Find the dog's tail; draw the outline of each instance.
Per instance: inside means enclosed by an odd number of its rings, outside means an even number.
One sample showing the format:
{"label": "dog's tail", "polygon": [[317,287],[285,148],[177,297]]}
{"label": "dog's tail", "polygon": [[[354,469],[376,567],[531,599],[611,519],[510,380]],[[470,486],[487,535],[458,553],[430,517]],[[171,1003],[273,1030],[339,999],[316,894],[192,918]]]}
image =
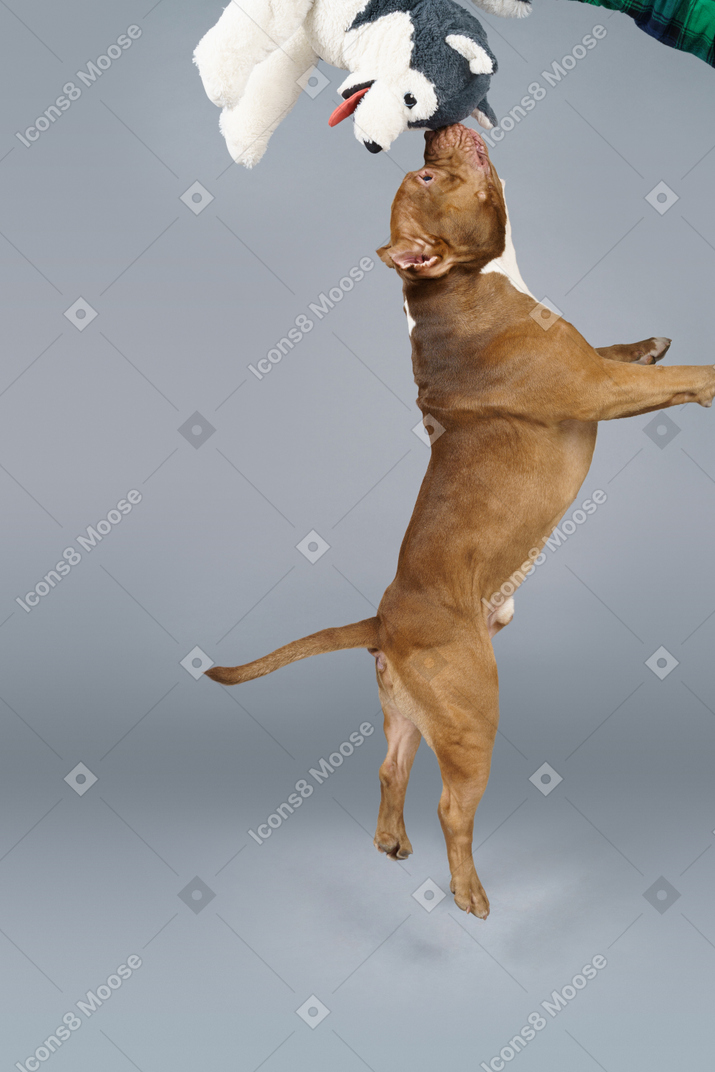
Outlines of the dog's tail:
{"label": "dog's tail", "polygon": [[295,641],[278,649],[258,660],[234,667],[226,667],[214,666],[205,672],[207,676],[224,685],[232,685],[264,676],[285,665],[315,655],[344,649],[361,648],[376,648],[378,644],[378,632],[379,618],[374,617],[340,627],[325,629]]}

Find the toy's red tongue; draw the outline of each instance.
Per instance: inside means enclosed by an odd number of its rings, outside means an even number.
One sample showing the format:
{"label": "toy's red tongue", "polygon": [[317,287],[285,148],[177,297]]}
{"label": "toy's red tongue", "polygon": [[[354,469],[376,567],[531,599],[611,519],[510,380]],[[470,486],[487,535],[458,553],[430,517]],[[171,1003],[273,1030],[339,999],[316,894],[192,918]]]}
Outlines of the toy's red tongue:
{"label": "toy's red tongue", "polygon": [[370,87],[368,86],[357,91],[337,107],[331,115],[329,119],[329,126],[333,127],[338,124],[354,112],[363,96],[368,92]]}

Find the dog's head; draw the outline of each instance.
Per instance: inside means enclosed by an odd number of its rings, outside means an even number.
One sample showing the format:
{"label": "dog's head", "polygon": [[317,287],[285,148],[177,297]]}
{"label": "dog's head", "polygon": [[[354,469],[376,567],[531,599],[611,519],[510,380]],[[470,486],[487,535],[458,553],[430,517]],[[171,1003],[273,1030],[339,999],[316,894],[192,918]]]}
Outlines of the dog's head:
{"label": "dog's head", "polygon": [[407,174],[397,193],[392,206],[390,244],[376,251],[385,264],[397,269],[404,278],[412,280],[439,278],[458,265],[480,267],[501,254],[504,250],[507,217],[502,185],[483,141],[476,131],[458,124],[425,134],[425,167]]}

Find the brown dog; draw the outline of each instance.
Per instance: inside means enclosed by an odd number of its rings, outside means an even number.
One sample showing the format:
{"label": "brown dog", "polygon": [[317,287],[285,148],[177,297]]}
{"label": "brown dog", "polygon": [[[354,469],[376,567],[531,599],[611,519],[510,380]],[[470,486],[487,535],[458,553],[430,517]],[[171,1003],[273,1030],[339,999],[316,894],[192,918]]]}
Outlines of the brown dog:
{"label": "brown dog", "polygon": [[412,851],[403,821],[403,805],[411,766],[422,736],[436,753],[444,782],[438,812],[447,845],[453,894],[458,907],[485,919],[490,906],[473,864],[472,835],[475,810],[486,787],[498,718],[498,681],[491,637],[512,618],[513,604],[491,599],[507,579],[527,573],[534,556],[574,499],[588,471],[594,448],[598,421],[641,414],[689,401],[710,407],[715,391],[715,366],[642,367],[663,355],[670,341],[661,339],[595,351],[570,324],[544,310],[526,290],[506,243],[508,221],[501,183],[479,135],[459,124],[426,136],[425,167],[406,176],[392,205],[391,244],[378,251],[385,264],[397,269],[403,280],[419,406],[432,439],[431,458],[400,553],[396,577],[385,593],[375,618],[310,635],[245,666],[209,669],[209,677],[228,685],[255,678],[305,656],[346,648],[367,647],[375,657],[388,751],[380,772],[382,796],[375,839],[377,849],[401,860]]}

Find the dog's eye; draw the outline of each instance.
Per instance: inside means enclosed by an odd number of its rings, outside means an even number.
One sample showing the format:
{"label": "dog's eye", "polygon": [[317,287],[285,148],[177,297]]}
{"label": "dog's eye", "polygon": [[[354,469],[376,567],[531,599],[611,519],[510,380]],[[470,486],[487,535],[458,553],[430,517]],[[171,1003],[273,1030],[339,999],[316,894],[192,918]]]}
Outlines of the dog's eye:
{"label": "dog's eye", "polygon": [[404,102],[408,108],[412,108],[417,104],[417,100],[414,95],[410,93],[406,93],[404,96]]}
{"label": "dog's eye", "polygon": [[422,173],[419,177],[423,183],[428,184],[433,180],[433,176],[428,173]]}

